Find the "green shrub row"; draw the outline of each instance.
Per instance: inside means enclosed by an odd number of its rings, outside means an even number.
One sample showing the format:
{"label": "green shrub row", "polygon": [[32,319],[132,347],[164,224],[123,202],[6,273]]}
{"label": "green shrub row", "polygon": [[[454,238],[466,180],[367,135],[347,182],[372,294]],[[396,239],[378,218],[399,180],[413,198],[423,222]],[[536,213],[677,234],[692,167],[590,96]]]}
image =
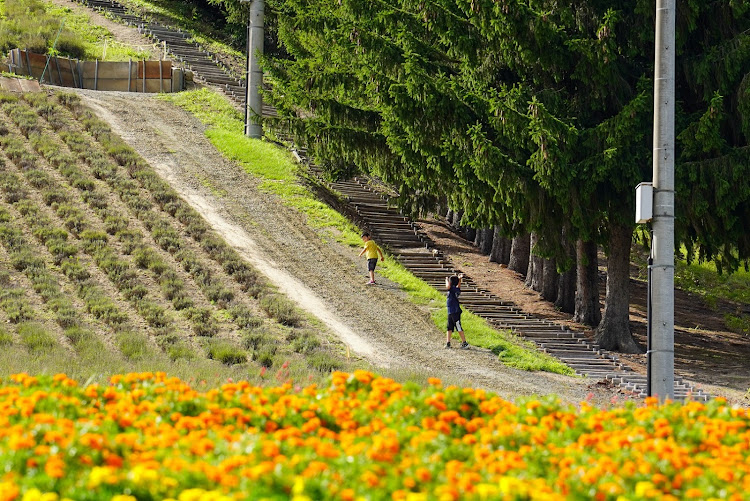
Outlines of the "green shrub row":
{"label": "green shrub row", "polygon": [[[102,269],[126,299],[134,303],[135,308],[148,324],[163,334],[169,334],[172,320],[165,309],[146,300],[148,288],[138,281],[136,273],[126,261],[119,259],[107,245],[107,235],[93,230],[80,231],[87,225],[82,212],[73,208],[68,197],[58,188],[55,197],[51,200],[58,214],[65,219],[66,226],[80,234],[84,250],[94,258],[94,262]],[[127,229],[127,220],[108,207],[105,193],[97,189],[93,180],[75,164],[75,158],[64,152],[52,137],[42,132],[34,135],[29,139],[32,147],[52,165],[58,169],[72,187],[79,190],[83,199],[105,222],[105,227],[116,234]],[[166,294],[178,310],[192,306],[192,301],[182,291],[174,290],[178,280],[173,272],[160,281],[160,285],[173,289]],[[211,319],[186,316],[192,323],[195,331],[201,335],[210,335],[219,330]],[[127,242],[146,247],[138,243],[143,240],[136,230],[127,235],[135,237]],[[167,268],[165,263],[158,264],[152,261],[150,269],[156,273]],[[73,220],[77,221],[76,226],[69,223]]]}
{"label": "green shrub row", "polygon": [[[59,280],[47,267],[45,262],[36,249],[26,242],[20,229],[12,225],[9,213],[0,207],[0,231],[2,243],[9,252],[14,267],[25,274],[30,281],[34,290],[54,314],[56,323],[62,328],[65,335],[78,350],[83,344],[89,350],[101,343],[92,331],[83,325],[80,312],[73,304],[70,298],[60,289]],[[55,227],[47,217],[39,213],[29,200],[21,200],[15,205],[24,205],[27,222],[35,238],[45,245],[50,252],[57,265],[77,254],[77,247],[67,241],[68,234],[63,230]],[[5,177],[13,173],[4,172]]]}

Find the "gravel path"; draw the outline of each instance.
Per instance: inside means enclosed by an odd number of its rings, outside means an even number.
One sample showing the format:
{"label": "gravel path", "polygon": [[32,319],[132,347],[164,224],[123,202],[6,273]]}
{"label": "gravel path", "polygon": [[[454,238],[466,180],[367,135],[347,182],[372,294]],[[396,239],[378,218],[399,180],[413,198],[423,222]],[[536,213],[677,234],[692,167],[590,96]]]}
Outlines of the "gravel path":
{"label": "gravel path", "polygon": [[357,251],[324,238],[304,224],[299,213],[283,206],[277,198],[259,190],[256,181],[248,177],[239,166],[224,159],[204,136],[204,125],[187,113],[150,95],[80,91],[85,103],[96,111],[125,140],[135,149],[234,247],[302,308],[318,318],[357,355],[370,362],[376,370],[397,375],[419,374],[439,377],[449,383],[486,388],[510,398],[522,395],[556,393],[566,401],[578,402],[593,390],[596,400],[607,401],[611,395],[608,389],[592,390],[590,381],[551,374],[520,371],[503,366],[488,350],[446,350],[442,348],[444,334],[432,324],[427,308],[413,305],[397,287],[384,281],[381,287],[367,287],[364,261],[357,258]]}

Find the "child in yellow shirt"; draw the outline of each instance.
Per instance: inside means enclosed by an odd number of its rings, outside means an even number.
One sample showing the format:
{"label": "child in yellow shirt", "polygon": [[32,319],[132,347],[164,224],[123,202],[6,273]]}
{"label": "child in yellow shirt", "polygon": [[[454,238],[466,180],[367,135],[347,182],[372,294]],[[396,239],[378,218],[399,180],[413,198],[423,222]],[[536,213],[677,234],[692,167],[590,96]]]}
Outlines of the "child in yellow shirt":
{"label": "child in yellow shirt", "polygon": [[369,233],[362,233],[362,239],[364,243],[364,247],[359,255],[361,257],[364,253],[366,255],[370,280],[367,284],[372,285],[376,284],[374,272],[377,262],[378,254],[380,255],[381,261],[384,261],[384,256],[381,249],[379,247],[370,237]]}

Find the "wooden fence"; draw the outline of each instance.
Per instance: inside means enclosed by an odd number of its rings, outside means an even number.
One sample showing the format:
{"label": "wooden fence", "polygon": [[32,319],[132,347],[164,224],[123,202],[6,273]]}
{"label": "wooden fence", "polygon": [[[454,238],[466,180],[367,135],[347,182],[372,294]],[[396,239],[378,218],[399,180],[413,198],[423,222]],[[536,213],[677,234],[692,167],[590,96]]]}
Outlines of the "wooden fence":
{"label": "wooden fence", "polygon": [[123,62],[93,61],[80,61],[67,58],[37,54],[14,48],[9,54],[9,69],[12,73],[30,76],[38,81],[53,85],[99,90],[155,93],[164,92],[178,92],[184,88],[184,74],[181,69],[172,67],[172,62],[167,60],[153,61],[131,61]]}

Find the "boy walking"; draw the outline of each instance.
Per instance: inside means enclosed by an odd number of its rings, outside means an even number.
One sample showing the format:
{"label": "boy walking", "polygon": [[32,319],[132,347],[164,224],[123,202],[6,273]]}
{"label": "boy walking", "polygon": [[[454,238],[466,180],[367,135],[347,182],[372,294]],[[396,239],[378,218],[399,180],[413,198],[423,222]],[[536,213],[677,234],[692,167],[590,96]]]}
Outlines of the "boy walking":
{"label": "boy walking", "polygon": [[381,261],[384,261],[384,256],[381,249],[379,247],[371,238],[369,233],[362,233],[362,239],[364,243],[364,247],[359,255],[360,257],[364,254],[366,254],[368,269],[370,280],[367,284],[372,285],[376,284],[374,272],[377,262],[378,254],[380,255]]}
{"label": "boy walking", "polygon": [[463,275],[454,275],[446,278],[445,283],[448,291],[447,304],[448,319],[447,324],[447,335],[445,348],[450,350],[452,336],[454,329],[458,331],[461,341],[460,349],[468,349],[469,345],[466,341],[464,333],[460,321],[462,311],[460,305],[459,298],[461,291],[460,287]]}

